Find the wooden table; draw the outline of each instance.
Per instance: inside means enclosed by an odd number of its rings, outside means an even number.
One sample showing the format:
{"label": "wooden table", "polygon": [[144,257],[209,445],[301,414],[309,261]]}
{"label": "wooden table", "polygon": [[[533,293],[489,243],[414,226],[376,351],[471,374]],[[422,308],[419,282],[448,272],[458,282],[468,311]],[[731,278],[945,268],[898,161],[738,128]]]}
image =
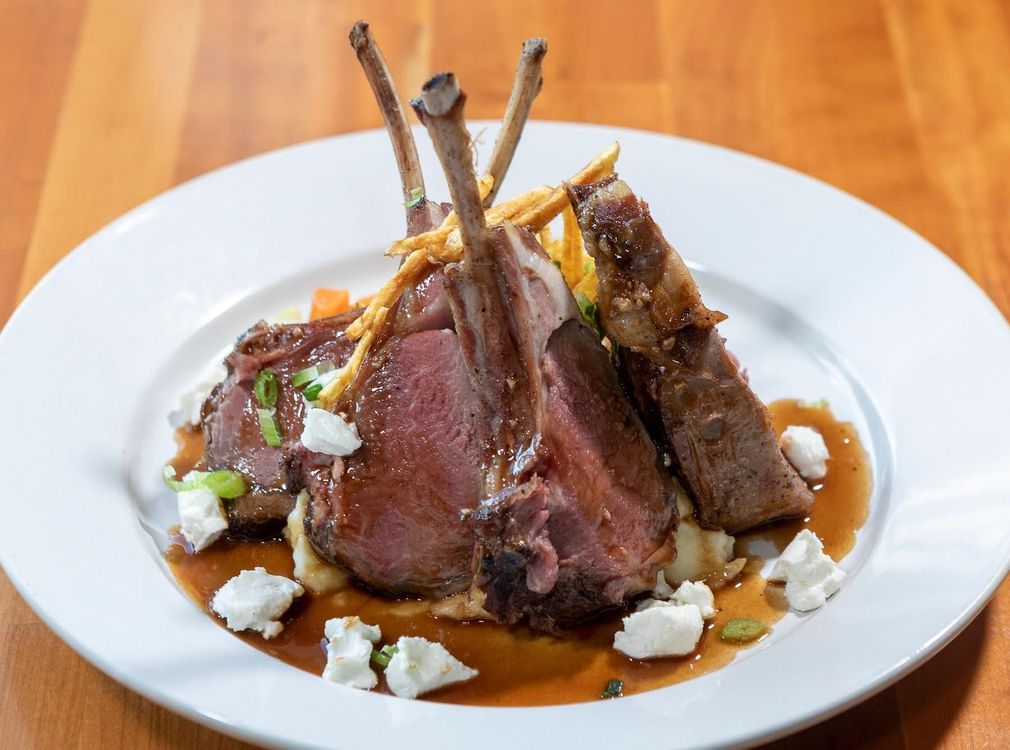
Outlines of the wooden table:
{"label": "wooden table", "polygon": [[[0,0],[0,321],[59,258],[117,215],[179,182],[243,157],[303,140],[380,125],[380,118],[346,40],[347,29],[361,15],[370,19],[402,92],[413,93],[433,71],[453,67],[467,87],[471,117],[500,116],[521,39],[538,34],[550,39],[545,88],[534,109],[534,117],[610,123],[664,131],[725,145],[791,166],[857,195],[908,224],[951,255],[1008,313],[1010,296],[1010,3],[1005,0],[790,2],[778,1],[626,2],[620,15],[606,2],[451,2],[355,3],[253,0]],[[0,575],[0,747],[172,748],[244,746],[154,706],[92,668],[51,634]],[[840,716],[774,745],[778,747],[1001,748],[1010,743],[1009,584],[1005,584],[983,614],[939,656],[897,685]]]}

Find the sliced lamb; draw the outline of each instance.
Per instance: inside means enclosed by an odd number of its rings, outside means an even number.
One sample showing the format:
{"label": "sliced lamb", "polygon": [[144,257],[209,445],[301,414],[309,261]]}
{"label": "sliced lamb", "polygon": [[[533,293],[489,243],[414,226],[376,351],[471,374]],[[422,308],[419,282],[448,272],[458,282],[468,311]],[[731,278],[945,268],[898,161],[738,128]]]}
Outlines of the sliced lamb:
{"label": "sliced lamb", "polygon": [[[288,483],[288,461],[301,433],[305,408],[301,393],[289,385],[291,377],[300,370],[328,361],[337,366],[343,365],[353,348],[353,343],[343,335],[344,328],[359,315],[355,312],[304,324],[274,325],[261,322],[244,334],[226,360],[228,375],[213,391],[203,406],[201,424],[205,441],[204,464],[209,470],[228,469],[241,473],[250,485],[250,492],[242,498],[228,502],[229,533],[252,536],[270,536],[280,531],[294,503],[294,489]],[[269,446],[263,437],[257,412],[259,405],[254,394],[254,382],[261,369],[273,373],[279,385],[276,416],[283,439],[280,447]]]}
{"label": "sliced lamb", "polygon": [[692,497],[699,523],[733,533],[780,518],[805,515],[813,501],[813,493],[781,453],[768,410],[750,389],[715,327],[725,316],[707,309],[683,260],[667,242],[642,201],[638,200],[624,182],[613,176],[589,186],[568,186],[588,252],[594,257],[599,281],[599,310],[602,327],[616,348],[621,376],[638,409],[657,441],[671,454],[674,471]]}
{"label": "sliced lamb", "polygon": [[548,629],[577,622],[651,587],[658,566],[672,559],[676,520],[674,501],[658,468],[655,447],[622,391],[605,349],[583,319],[561,274],[529,232],[510,226],[487,228],[469,156],[469,137],[461,118],[464,100],[451,73],[429,80],[413,107],[428,129],[447,176],[462,235],[464,254],[462,262],[446,268],[450,301],[466,372],[472,382],[477,422],[490,430],[486,441],[478,443],[480,503],[469,516],[477,537],[477,583],[487,595],[484,607],[503,623],[528,618],[533,626]]}

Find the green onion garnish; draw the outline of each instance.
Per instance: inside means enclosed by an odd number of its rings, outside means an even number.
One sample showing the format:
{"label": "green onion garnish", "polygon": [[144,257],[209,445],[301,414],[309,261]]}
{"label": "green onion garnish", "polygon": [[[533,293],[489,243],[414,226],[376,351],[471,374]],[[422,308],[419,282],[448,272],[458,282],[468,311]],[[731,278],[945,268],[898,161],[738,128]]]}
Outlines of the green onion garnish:
{"label": "green onion garnish", "polygon": [[167,486],[174,491],[179,492],[202,488],[211,491],[220,498],[227,499],[233,499],[246,494],[247,488],[242,476],[235,472],[227,470],[220,470],[209,472],[190,471],[182,480],[175,480],[175,470],[170,466],[165,466],[163,474],[163,478]]}
{"label": "green onion garnish", "polygon": [[735,618],[726,623],[721,630],[719,635],[722,640],[741,643],[753,641],[765,633],[767,627],[763,622],[749,618]]}
{"label": "green onion garnish", "polygon": [[826,398],[822,398],[816,401],[807,401],[803,402],[802,407],[810,409],[824,409],[828,407],[828,402]]}
{"label": "green onion garnish", "polygon": [[291,379],[291,385],[298,388],[309,383],[320,375],[319,366],[313,365],[294,374]]}
{"label": "green onion garnish", "polygon": [[281,434],[280,427],[276,419],[275,413],[275,409],[265,409],[261,408],[256,410],[259,420],[259,425],[264,438],[267,444],[273,447],[277,447],[281,446]]}
{"label": "green onion garnish", "polygon": [[420,204],[425,197],[424,189],[420,187],[411,188],[410,195],[410,199],[404,202],[404,206],[410,208],[414,207]]}
{"label": "green onion garnish", "polygon": [[600,321],[598,304],[589,300],[588,296],[582,292],[578,292],[575,296],[577,304],[584,319],[597,334],[601,338],[604,336]]}
{"label": "green onion garnish", "polygon": [[324,387],[324,383],[315,383],[304,390],[303,394],[306,400],[311,402],[316,400],[319,394]]}
{"label": "green onion garnish", "polygon": [[610,679],[607,683],[600,695],[601,698],[612,698],[621,697],[623,694],[623,681],[616,679]]}
{"label": "green onion garnish", "polygon": [[254,395],[261,406],[271,408],[276,405],[278,394],[278,389],[276,376],[272,372],[265,370],[261,370],[256,377],[254,384]]}
{"label": "green onion garnish", "polygon": [[380,667],[384,669],[388,666],[392,657],[398,651],[398,647],[395,645],[386,645],[380,650],[373,649],[371,656],[371,660]]}

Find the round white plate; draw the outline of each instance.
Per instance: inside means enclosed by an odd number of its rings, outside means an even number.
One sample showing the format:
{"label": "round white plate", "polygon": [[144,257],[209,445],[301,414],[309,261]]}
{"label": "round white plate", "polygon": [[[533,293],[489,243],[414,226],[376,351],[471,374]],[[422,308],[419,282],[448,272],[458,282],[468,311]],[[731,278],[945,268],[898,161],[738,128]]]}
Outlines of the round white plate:
{"label": "round white plate", "polygon": [[[873,460],[876,482],[870,517],[844,567],[850,574],[843,589],[824,609],[803,618],[788,614],[770,638],[724,669],[689,682],[619,700],[527,709],[483,709],[407,701],[335,686],[254,650],[210,621],[179,591],[160,556],[165,530],[174,520],[173,498],[160,482],[160,468],[174,450],[166,415],[203,369],[254,321],[293,304],[304,308],[314,285],[340,285],[362,294],[376,288],[392,267],[381,250],[404,231],[398,181],[385,133],[360,133],[287,148],[201,177],[129,212],[77,248],[34,289],[0,334],[0,404],[9,432],[0,459],[3,478],[0,557],[7,574],[38,614],[79,653],[116,679],[165,706],[229,734],[265,744],[298,747],[514,748],[518,746],[655,748],[741,746],[796,730],[866,697],[924,661],[970,622],[1008,571],[1010,545],[1010,400],[965,373],[999,377],[1010,371],[1010,337],[1005,319],[961,271],[921,237],[866,204],[802,175],[759,160],[695,142],[628,130],[557,123],[531,123],[504,187],[504,196],[570,175],[612,139],[622,143],[619,173],[645,198],[670,241],[692,262],[707,303],[731,316],[721,328],[764,398],[828,398],[837,415],[854,421]],[[432,195],[446,195],[426,135],[417,134]]]}

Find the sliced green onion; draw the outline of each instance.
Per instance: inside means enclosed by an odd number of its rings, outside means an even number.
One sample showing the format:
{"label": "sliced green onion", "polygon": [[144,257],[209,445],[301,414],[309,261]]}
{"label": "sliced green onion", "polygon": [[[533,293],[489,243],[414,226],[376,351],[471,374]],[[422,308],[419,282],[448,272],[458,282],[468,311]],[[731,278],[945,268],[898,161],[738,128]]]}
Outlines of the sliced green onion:
{"label": "sliced green onion", "polygon": [[612,698],[621,697],[623,694],[623,681],[616,679],[610,679],[607,683],[600,695],[601,698]]}
{"label": "sliced green onion", "polygon": [[420,204],[425,197],[424,189],[420,187],[415,187],[411,189],[410,195],[410,199],[404,202],[404,206],[410,208],[414,207]]}
{"label": "sliced green onion", "polygon": [[215,494],[220,498],[229,499],[233,499],[245,495],[247,491],[246,485],[242,477],[235,472],[224,470],[209,473],[204,482],[204,486]]}
{"label": "sliced green onion", "polygon": [[291,379],[291,383],[294,387],[299,388],[310,383],[328,373],[333,371],[336,367],[332,361],[327,360],[302,370],[294,374]]}
{"label": "sliced green onion", "polygon": [[316,400],[319,394],[324,387],[324,383],[315,383],[304,390],[303,394],[306,400],[311,402]]}
{"label": "sliced green onion", "polygon": [[598,304],[589,300],[588,296],[582,292],[578,292],[575,296],[578,306],[583,317],[601,339],[604,335],[600,321]]}
{"label": "sliced green onion", "polygon": [[828,407],[828,402],[826,398],[822,398],[816,401],[806,401],[802,404],[804,408],[815,409],[824,409]]}
{"label": "sliced green onion", "polygon": [[398,652],[398,647],[395,645],[386,645],[380,650],[373,649],[371,656],[371,660],[380,667],[384,669],[388,666],[394,654]]}
{"label": "sliced green onion", "polygon": [[298,388],[309,383],[318,377],[320,373],[318,365],[313,365],[294,374],[291,379],[291,385]]}
{"label": "sliced green onion", "polygon": [[261,406],[271,408],[277,404],[278,388],[276,376],[272,372],[265,370],[261,370],[256,377],[254,384],[254,395]]}
{"label": "sliced green onion", "polygon": [[761,636],[767,630],[767,626],[763,622],[750,618],[735,618],[724,625],[719,634],[722,640],[741,643],[753,641]]}
{"label": "sliced green onion", "polygon": [[182,480],[175,480],[175,470],[170,466],[166,466],[163,473],[163,478],[167,486],[174,491],[179,492],[197,489],[207,489],[222,499],[233,499],[246,494],[247,490],[245,482],[240,474],[227,470],[220,470],[209,472],[190,471]]}
{"label": "sliced green onion", "polygon": [[267,444],[273,447],[277,447],[281,446],[281,430],[276,418],[274,409],[265,409],[261,408],[256,410],[259,420],[260,429]]}

